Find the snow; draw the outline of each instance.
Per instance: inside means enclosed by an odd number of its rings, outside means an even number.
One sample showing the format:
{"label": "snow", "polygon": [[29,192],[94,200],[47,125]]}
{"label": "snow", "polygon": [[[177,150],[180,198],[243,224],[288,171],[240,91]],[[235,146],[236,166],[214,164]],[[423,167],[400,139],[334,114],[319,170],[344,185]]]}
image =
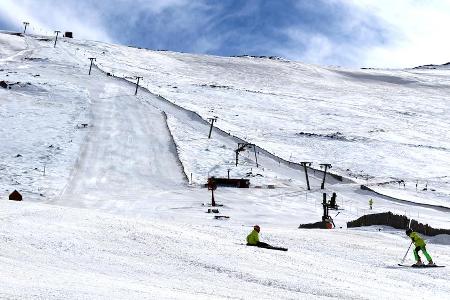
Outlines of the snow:
{"label": "snow", "polygon": [[26,49],[26,44],[24,39],[17,36],[6,34],[0,34],[0,59],[3,61],[10,56],[11,56],[21,51]]}
{"label": "snow", "polygon": [[[30,198],[55,197],[66,183],[68,172],[76,159],[85,132],[76,127],[85,121],[89,104],[86,90],[73,83],[66,80],[60,76],[66,70],[54,69],[47,69],[46,62],[35,68],[38,56],[32,56],[27,49],[22,49],[26,56],[19,56],[18,62],[14,61],[8,61],[2,65],[1,79],[13,84],[9,90],[0,89],[0,141],[3,146],[0,152],[0,167],[2,171],[0,176],[1,190],[10,192],[15,189],[20,189],[21,193]],[[13,36],[11,49],[20,49],[24,39],[17,41],[17,37]],[[3,40],[10,40],[1,34]]]}
{"label": "snow", "polygon": [[[0,33],[0,79],[15,84],[9,89],[0,89],[0,189],[3,200],[16,188],[24,195],[24,202],[0,201],[0,298],[111,299],[215,299],[228,298],[251,299],[365,299],[410,298],[419,295],[428,299],[445,299],[450,291],[449,268],[417,270],[397,267],[410,242],[402,231],[378,226],[348,230],[345,223],[367,213],[389,211],[406,215],[434,227],[450,228],[449,208],[447,114],[446,96],[449,86],[446,70],[366,70],[356,71],[305,65],[300,63],[249,57],[226,58],[144,50],[115,45],[62,38],[55,49],[52,42],[38,36],[19,37]],[[226,177],[229,170],[231,177],[251,179],[250,189],[218,188],[214,193],[220,214],[231,218],[218,220],[208,213],[211,192],[203,187],[209,175]],[[319,221],[322,214],[322,192],[338,194],[337,202],[344,209],[334,213],[336,230],[299,230],[298,224]],[[317,170],[318,163],[329,162],[333,164],[331,171],[349,177],[341,181],[327,175],[325,190],[320,189],[323,173],[309,168],[311,190],[307,191],[304,170],[293,162],[310,159]],[[450,266],[449,235],[427,237],[429,251],[437,264]],[[262,225],[261,239],[271,244],[290,248],[287,253],[246,247],[242,244],[254,224]],[[257,144],[258,167],[251,147],[239,154],[239,165],[235,166],[235,149],[241,141]],[[142,75],[144,87],[135,97],[134,75]],[[207,137],[210,127],[206,119],[218,115],[211,139]],[[399,200],[361,190],[361,183]],[[88,76],[90,56],[96,56],[98,65]],[[374,200],[374,210],[367,208],[370,197]],[[406,263],[413,263],[411,251]],[[404,187],[396,182],[402,179],[406,182]],[[106,76],[103,70],[119,77]]]}
{"label": "snow", "polygon": [[[75,209],[29,203],[20,204],[1,202],[2,229],[0,238],[2,271],[0,275],[0,295],[5,298],[29,299],[38,297],[63,299],[80,298],[115,299],[207,299],[237,298],[284,299],[303,298],[326,299],[332,298],[349,299],[386,299],[394,295],[401,299],[407,299],[419,294],[426,299],[444,299],[450,291],[448,282],[449,268],[420,270],[396,267],[396,263],[403,256],[408,243],[399,232],[383,228],[378,232],[375,227],[364,230],[299,230],[294,228],[270,229],[261,233],[265,240],[273,244],[283,244],[290,248],[288,252],[282,252],[251,248],[239,244],[247,232],[247,228],[226,223],[216,227],[209,221],[183,223],[120,217],[91,210]],[[428,247],[435,260],[449,265],[448,246],[433,243]]]}
{"label": "snow", "polygon": [[[449,113],[448,94],[450,85],[447,69],[427,70],[347,70],[340,68],[326,68],[294,62],[273,60],[267,58],[202,56],[161,51],[152,51],[92,42],[80,42],[74,41],[79,57],[96,56],[98,65],[105,70],[122,77],[144,76],[142,83],[150,90],[185,108],[196,112],[206,119],[213,116],[219,116],[217,124],[223,130],[255,144],[281,157],[295,162],[312,161],[317,169],[319,163],[331,163],[334,167],[332,172],[349,177],[366,184],[376,184],[400,179],[410,185],[448,176],[450,137],[447,129],[450,124],[447,117]],[[438,193],[450,195],[448,180],[439,180],[437,193],[429,191],[427,199],[442,198]],[[414,197],[414,192],[406,194],[408,200]]]}
{"label": "snow", "polygon": [[182,186],[185,181],[181,164],[176,161],[176,150],[170,138],[170,134],[163,114],[152,107],[136,101],[126,88],[115,83],[111,80],[107,80],[100,91],[90,90],[90,96],[94,99],[91,104],[93,125],[89,129],[89,137],[81,154],[81,159],[61,200],[64,203],[76,201],[78,206],[80,201],[85,201],[82,206],[89,206],[91,201],[97,202],[101,201],[104,206],[109,199],[116,201],[131,198],[126,203],[140,200],[144,201],[155,191],[163,190],[167,186]]}

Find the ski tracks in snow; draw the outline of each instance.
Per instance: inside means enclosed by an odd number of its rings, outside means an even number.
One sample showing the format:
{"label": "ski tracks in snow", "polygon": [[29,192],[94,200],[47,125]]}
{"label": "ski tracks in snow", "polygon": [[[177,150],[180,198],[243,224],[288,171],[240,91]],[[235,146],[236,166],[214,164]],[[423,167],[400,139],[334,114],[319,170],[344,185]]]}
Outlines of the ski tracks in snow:
{"label": "ski tracks in snow", "polygon": [[87,143],[83,152],[81,160],[69,187],[62,197],[66,201],[80,202],[82,207],[99,206],[104,208],[109,205],[121,207],[127,205],[126,201],[147,200],[155,191],[164,190],[164,186],[179,187],[185,184],[185,179],[175,153],[164,116],[161,112],[139,102],[131,93],[132,91],[122,84],[108,78],[97,72],[91,80],[100,86],[93,85],[89,88],[91,101],[92,117]]}

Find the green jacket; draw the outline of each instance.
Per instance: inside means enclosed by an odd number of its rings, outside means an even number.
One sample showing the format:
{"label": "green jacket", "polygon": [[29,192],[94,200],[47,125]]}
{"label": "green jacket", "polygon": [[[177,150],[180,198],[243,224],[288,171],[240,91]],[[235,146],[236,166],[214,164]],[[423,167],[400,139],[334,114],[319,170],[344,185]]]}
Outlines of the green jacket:
{"label": "green jacket", "polygon": [[247,243],[251,245],[256,245],[259,241],[259,233],[255,230],[253,230],[247,237]]}
{"label": "green jacket", "polygon": [[417,247],[421,247],[426,245],[425,241],[421,238],[419,234],[415,232],[413,232],[409,235],[412,241],[413,241],[415,246]]}

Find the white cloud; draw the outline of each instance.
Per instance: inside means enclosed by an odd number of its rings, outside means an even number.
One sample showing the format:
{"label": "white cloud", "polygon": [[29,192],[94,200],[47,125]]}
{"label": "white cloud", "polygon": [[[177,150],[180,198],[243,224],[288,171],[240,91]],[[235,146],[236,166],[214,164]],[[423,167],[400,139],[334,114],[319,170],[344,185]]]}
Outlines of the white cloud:
{"label": "white cloud", "polygon": [[[311,25],[305,29],[304,25],[280,28],[280,35],[288,38],[287,43],[258,37],[254,45],[250,44],[242,45],[241,49],[243,53],[257,49],[262,55],[270,53],[311,63],[330,65],[388,67],[407,67],[431,63],[439,64],[450,61],[450,40],[447,36],[447,31],[450,26],[450,0],[319,0],[307,3],[310,7],[325,10],[331,16],[338,15],[337,23],[328,24],[337,27],[327,32]],[[111,0],[107,1],[95,0],[1,0],[2,6],[0,17],[20,27],[23,21],[30,21],[30,33],[53,35],[54,30],[73,31],[76,38],[81,38],[114,42],[125,41],[134,34],[133,30],[146,18],[151,17],[153,21],[149,36],[143,38],[152,38],[153,47],[167,48],[167,44],[187,37],[192,39],[191,51],[202,52],[219,52],[225,39],[233,35],[239,36],[239,28],[230,27],[228,32],[220,32],[214,34],[214,24],[220,21],[225,22],[231,15],[226,11],[222,2],[211,4],[204,0]],[[254,6],[261,5],[256,1],[248,1],[234,14],[251,15]],[[330,20],[324,19],[319,21],[325,24]],[[184,31],[185,36],[174,36]],[[112,30],[111,21],[115,24]],[[302,11],[298,11],[300,19]]]}
{"label": "white cloud", "polygon": [[298,28],[293,27],[284,29],[283,34],[287,35],[293,45],[308,45],[303,49],[299,50],[295,48],[288,48],[280,47],[277,51],[283,56],[285,56],[295,60],[300,60],[316,64],[322,64],[330,58],[336,50],[336,47],[330,39],[322,34],[316,33],[307,33],[303,30]]}
{"label": "white cloud", "polygon": [[[429,63],[440,64],[450,62],[450,39],[448,39],[448,28],[450,28],[450,0],[329,0],[320,2],[324,5],[312,4],[316,9],[329,10],[330,16],[334,13],[340,22],[328,24],[333,27],[332,34],[318,31],[314,26],[307,28],[302,25],[298,27],[289,27],[280,29],[280,34],[288,37],[289,43],[276,47],[279,55],[311,63],[360,67],[385,67],[390,68],[411,67]],[[321,22],[330,22],[329,19]]]}
{"label": "white cloud", "polygon": [[450,1],[443,0],[351,0],[354,4],[362,9],[375,15],[386,23],[395,35],[390,37],[393,43],[386,45],[380,45],[367,50],[364,63],[368,65],[382,67],[410,67],[428,63],[440,64],[445,63],[450,61],[450,39],[448,39],[448,30],[450,27]]}
{"label": "white cloud", "polygon": [[[335,65],[359,67],[364,65],[365,60],[365,56],[369,48],[383,40],[383,35],[384,31],[381,24],[376,23],[372,17],[358,7],[342,0],[325,0],[322,5],[310,4],[309,9],[320,11],[321,18],[316,18],[308,23],[285,27],[279,30],[279,34],[287,38],[288,42],[283,44],[278,45],[275,49],[278,55],[292,59],[322,65]],[[304,14],[303,7],[298,7],[299,10]],[[375,23],[371,25],[371,20]],[[326,10],[325,14],[321,14]],[[324,19],[324,15],[328,17]]]}
{"label": "white cloud", "polygon": [[11,23],[20,25],[24,21],[28,21],[30,25],[27,31],[31,33],[47,35],[53,35],[54,30],[69,31],[73,31],[76,36],[88,39],[94,39],[106,41],[112,41],[101,21],[97,12],[79,4],[70,1],[64,2],[41,0],[42,1],[20,0],[4,0],[2,5],[5,9],[1,11],[2,16],[7,19]]}
{"label": "white cloud", "polygon": [[148,10],[154,13],[161,13],[166,9],[170,7],[181,7],[186,5],[191,2],[188,0],[135,0],[131,1],[127,0],[115,0],[122,4],[140,11]]}
{"label": "white cloud", "polygon": [[129,25],[137,21],[142,12],[149,14],[159,14],[166,8],[185,5],[190,1],[186,0],[134,0],[86,1],[68,0],[64,1],[50,0],[2,0],[2,8],[0,15],[11,23],[17,25],[18,29],[24,20],[30,22],[29,31],[38,34],[53,35],[54,30],[69,31],[73,31],[76,37],[104,41],[114,41],[113,35],[108,30],[108,22],[115,18],[122,23],[124,18]]}

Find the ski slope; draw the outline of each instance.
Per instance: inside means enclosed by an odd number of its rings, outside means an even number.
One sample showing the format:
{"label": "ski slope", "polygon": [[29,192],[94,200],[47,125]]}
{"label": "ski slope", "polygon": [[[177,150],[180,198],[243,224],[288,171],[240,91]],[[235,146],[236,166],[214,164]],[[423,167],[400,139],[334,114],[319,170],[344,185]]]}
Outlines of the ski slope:
{"label": "ski slope", "polygon": [[[214,226],[208,221],[182,222],[164,222],[152,219],[125,218],[92,210],[76,209],[30,203],[15,204],[2,201],[0,205],[0,216],[2,223],[0,243],[2,250],[0,257],[0,297],[27,299],[43,298],[64,299],[223,299],[332,299],[409,299],[418,296],[428,299],[447,299],[450,292],[448,280],[449,268],[429,269],[398,268],[396,264],[404,254],[408,243],[401,233],[384,228],[380,233],[372,227],[366,231],[354,230],[301,230],[290,228],[262,230],[262,237],[271,243],[287,245],[289,252],[282,252],[251,248],[239,244],[249,229],[228,223]],[[428,249],[441,264],[449,264],[448,245],[433,244]]]}
{"label": "ski slope", "polygon": [[[143,201],[156,192],[164,190],[166,186],[179,187],[187,183],[181,165],[177,159],[176,149],[167,126],[164,115],[158,110],[137,101],[130,91],[113,80],[108,80],[100,90],[88,90],[93,100],[91,104],[93,125],[89,129],[88,139],[85,144],[78,164],[73,172],[72,180],[68,183],[68,187],[61,198],[62,203],[70,202],[72,198],[79,204],[80,199],[85,202],[83,206],[97,206],[98,202],[90,205],[89,201],[100,202],[106,206],[108,200],[130,202]],[[92,80],[105,80],[94,75]]]}
{"label": "ski slope", "polygon": [[[314,167],[329,155],[336,158],[332,170],[340,173],[346,166],[336,153],[315,152],[316,143],[300,143],[288,134],[278,134],[301,122],[318,131],[317,115],[334,108],[330,98],[341,95],[339,85],[350,84],[336,70],[289,62],[247,58],[223,58],[141,50],[96,42],[62,39],[54,49],[52,42],[41,36],[22,37],[0,34],[0,79],[11,83],[11,89],[0,89],[0,121],[1,163],[0,188],[3,200],[15,188],[24,195],[24,202],[0,201],[0,298],[109,299],[254,299],[371,299],[410,298],[419,294],[428,299],[445,299],[450,291],[449,268],[420,270],[397,267],[409,244],[404,232],[382,227],[347,229],[345,223],[367,213],[389,211],[404,214],[436,227],[450,228],[450,222],[445,177],[435,179],[427,191],[393,184],[382,186],[384,193],[411,201],[400,201],[361,190],[359,185],[410,172],[413,168],[425,178],[441,173],[441,169],[423,169],[401,164],[411,159],[411,151],[398,158],[392,149],[399,146],[397,136],[391,142],[384,140],[386,154],[397,167],[392,175],[374,160],[362,161],[363,157],[381,150],[366,142],[349,143],[322,136],[312,136],[320,144],[344,152],[354,166],[362,164],[375,176],[369,180],[352,177],[340,181],[328,175],[325,190],[320,189],[323,172],[310,169],[311,190],[307,192],[304,170],[287,161],[298,161],[297,156],[315,161]],[[378,96],[387,97],[393,83],[418,95],[434,97],[436,107],[447,88],[445,79],[437,80],[441,70],[392,71],[369,70],[365,71],[345,71],[367,106]],[[231,218],[216,221],[207,211],[211,192],[202,186],[208,176],[226,176],[229,169],[231,176],[250,178],[251,189],[218,188],[214,194],[221,214]],[[323,191],[338,194],[338,203],[343,209],[335,219],[336,230],[298,230],[298,224],[318,221],[322,213],[321,201]],[[328,94],[327,104],[305,115],[294,90],[300,81],[320,98]],[[450,266],[449,236],[428,237],[428,250],[438,264]],[[271,244],[289,247],[288,253],[246,247],[242,244],[254,224],[262,225],[261,239]],[[358,132],[359,116],[364,110],[360,102],[351,103],[349,95],[348,103],[336,109],[348,111],[342,126]],[[442,134],[445,125],[435,123],[400,133],[416,143],[429,142],[430,137],[414,139],[420,130]],[[257,144],[258,168],[252,150],[241,152],[239,165],[235,166],[234,148],[243,140]],[[403,127],[402,121],[390,115],[376,115],[373,111],[394,101],[387,99],[366,109],[385,127],[389,118]],[[136,97],[130,75],[142,74],[148,91],[140,88]],[[212,115],[219,115],[217,126],[208,140],[209,123],[204,119]],[[384,80],[396,81],[373,88],[371,78],[390,73]],[[232,82],[242,90],[198,85],[203,80],[217,86]],[[98,66],[88,75],[90,55],[98,56]],[[427,156],[436,153],[430,148],[420,147]],[[264,88],[264,96],[246,90]],[[367,210],[370,197],[374,199],[374,211]],[[418,76],[414,84],[403,81],[408,77]],[[285,75],[294,83],[275,81]],[[326,124],[322,126],[337,126],[341,121]],[[105,72],[113,72],[117,77],[107,76]],[[413,263],[411,252],[406,263]],[[407,110],[417,109],[412,102]],[[447,157],[437,156],[444,164]],[[308,156],[304,147],[312,147]],[[335,89],[322,89],[333,84]],[[437,82],[443,87],[435,91]]]}
{"label": "ski slope", "polygon": [[204,118],[219,116],[217,126],[225,131],[258,145],[282,158],[295,162],[312,161],[317,169],[319,163],[330,163],[334,166],[332,172],[378,188],[379,182],[395,191],[396,184],[384,184],[393,181],[405,181],[406,185],[403,193],[406,200],[417,198],[415,184],[419,191],[428,186],[427,193],[422,196],[448,206],[450,191],[448,172],[450,142],[448,117],[449,113],[448,96],[450,85],[447,67],[431,69],[391,70],[348,70],[341,68],[327,68],[288,61],[247,57],[226,57],[204,56],[140,49],[94,42],[73,41],[69,43],[79,57],[97,56],[97,64],[106,71],[133,80],[134,76],[144,76],[142,82],[149,90],[166,98],[176,104],[198,113]]}

